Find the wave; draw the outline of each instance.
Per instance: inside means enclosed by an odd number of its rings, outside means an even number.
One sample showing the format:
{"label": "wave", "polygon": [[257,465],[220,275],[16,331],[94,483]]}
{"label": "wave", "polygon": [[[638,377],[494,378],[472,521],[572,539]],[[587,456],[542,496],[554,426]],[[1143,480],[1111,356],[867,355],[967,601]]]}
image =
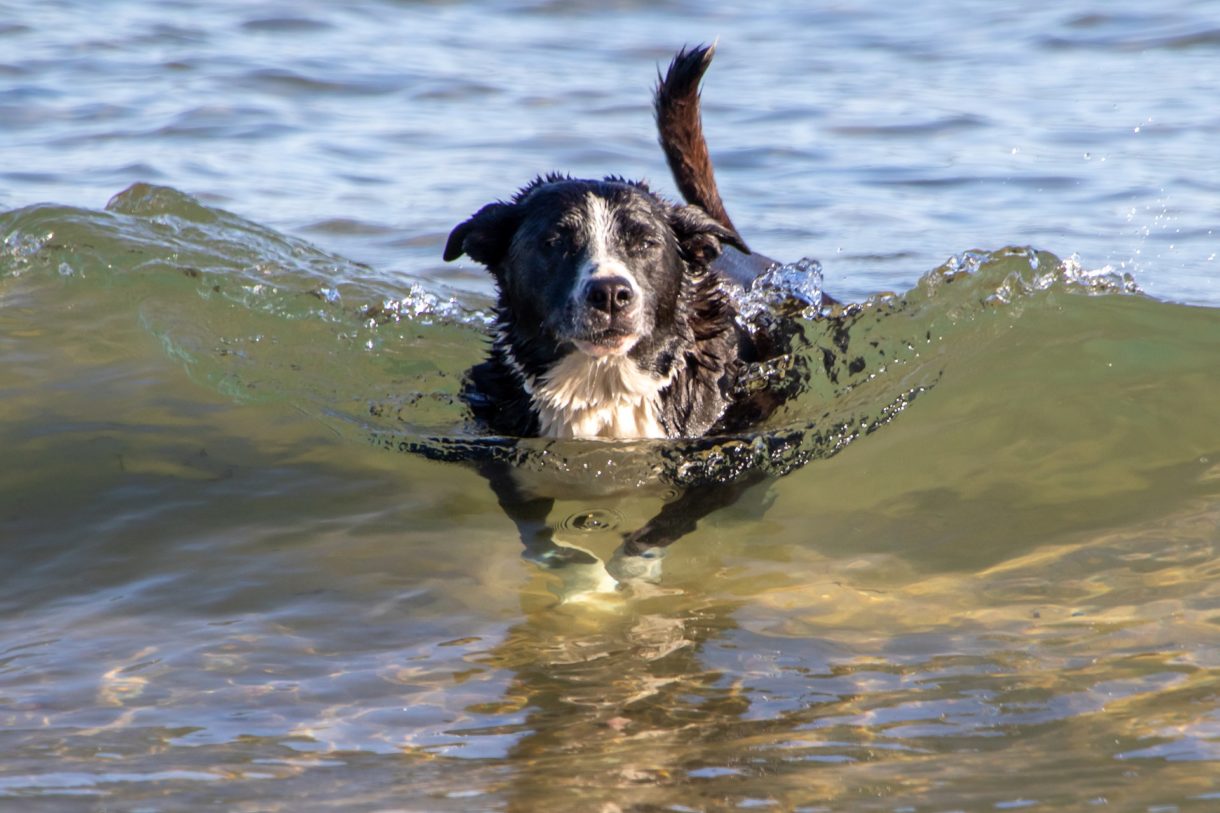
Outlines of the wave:
{"label": "wave", "polygon": [[[462,375],[485,351],[491,301],[426,279],[382,274],[162,186],[138,184],[115,196],[102,211],[39,204],[0,215],[0,295],[32,297],[45,312],[70,287],[90,301],[94,317],[129,312],[197,382],[241,401],[279,402],[312,415],[342,434],[388,448],[448,459],[508,456],[521,466],[636,485],[659,476],[683,484],[730,478],[758,468],[777,474],[828,456],[890,424],[946,377],[973,371],[975,387],[1027,387],[1042,375],[1078,387],[1089,381],[1100,404],[1143,379],[1114,376],[1102,383],[1083,354],[1077,370],[1050,369],[1037,359],[1038,345],[1135,340],[1137,356],[1148,351],[1138,339],[1181,329],[1183,314],[1194,313],[1209,338],[1220,338],[1220,321],[1214,311],[1164,303],[1142,296],[1130,275],[1083,269],[1078,261],[1025,247],[966,251],[926,273],[907,292],[882,294],[832,310],[820,308],[820,267],[808,259],[776,269],[739,298],[745,318],[764,321],[782,313],[798,327],[793,353],[750,370],[748,386],[793,385],[801,392],[754,432],[734,436],[670,442],[567,442],[490,437],[474,424],[459,397]],[[1186,336],[1164,348],[1162,375],[1187,359],[1190,370],[1210,368],[1212,357]]]}

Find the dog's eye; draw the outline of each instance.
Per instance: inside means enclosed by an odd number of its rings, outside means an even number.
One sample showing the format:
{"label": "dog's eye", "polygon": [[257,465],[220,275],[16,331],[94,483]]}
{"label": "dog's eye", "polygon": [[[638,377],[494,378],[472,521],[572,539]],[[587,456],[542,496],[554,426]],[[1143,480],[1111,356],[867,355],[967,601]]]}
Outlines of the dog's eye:
{"label": "dog's eye", "polygon": [[638,253],[643,253],[650,252],[661,246],[661,238],[652,232],[638,232],[630,236],[629,244],[632,250]]}

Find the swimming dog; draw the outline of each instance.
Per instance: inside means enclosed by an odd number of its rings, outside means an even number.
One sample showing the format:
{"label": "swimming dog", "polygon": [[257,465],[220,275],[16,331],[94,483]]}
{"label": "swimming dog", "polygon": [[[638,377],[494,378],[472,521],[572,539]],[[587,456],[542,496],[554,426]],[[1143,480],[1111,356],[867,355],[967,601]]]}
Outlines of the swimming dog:
{"label": "swimming dog", "polygon": [[[745,285],[774,262],[752,254],[727,215],[719,195],[701,123],[699,84],[713,57],[712,46],[679,51],[655,90],[654,105],[660,142],[685,203],[669,203],[642,183],[614,176],[591,180],[552,174],[535,179],[508,200],[489,203],[451,231],[442,256],[449,262],[465,254],[490,269],[497,288],[493,337],[487,360],[469,370],[462,396],[476,417],[495,433],[517,437],[608,439],[694,438],[738,431],[761,422],[783,398],[775,393],[740,387],[746,365],[778,355],[776,337],[763,330],[743,328],[725,286]],[[667,544],[694,527],[696,520],[732,498],[740,482],[721,490],[702,488],[667,504],[658,517],[627,538],[635,550]],[[499,468],[485,471],[506,511],[516,520],[528,547],[551,549],[545,519],[552,501],[527,492]]]}
{"label": "swimming dog", "polygon": [[447,261],[465,254],[490,268],[498,289],[494,338],[488,360],[471,370],[464,397],[477,417],[495,431],[514,436],[617,439],[694,437],[725,432],[762,419],[757,403],[746,405],[736,386],[743,364],[758,360],[768,339],[742,329],[723,286],[733,280],[741,282],[772,263],[764,259],[749,260],[749,249],[734,228],[720,200],[700,122],[697,83],[712,59],[711,47],[679,52],[656,90],[655,104],[660,140],[680,190],[689,203],[675,206],[651,192],[644,183],[615,177],[587,181],[554,174],[535,179],[508,201],[489,204],[452,230],[443,253]]}

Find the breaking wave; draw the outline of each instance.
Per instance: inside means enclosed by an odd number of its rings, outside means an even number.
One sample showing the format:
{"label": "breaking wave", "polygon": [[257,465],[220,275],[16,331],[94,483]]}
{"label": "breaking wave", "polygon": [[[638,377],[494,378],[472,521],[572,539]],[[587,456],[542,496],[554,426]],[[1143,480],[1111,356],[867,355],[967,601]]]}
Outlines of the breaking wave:
{"label": "breaking wave", "polygon": [[1003,345],[1028,312],[1087,311],[1092,298],[1131,297],[1165,309],[1140,295],[1132,277],[1109,269],[1087,270],[1077,260],[1023,247],[963,252],[923,275],[910,290],[846,305],[823,305],[821,267],[811,259],[776,267],[737,295],[743,319],[760,324],[783,317],[796,327],[792,353],[750,369],[744,387],[790,386],[799,392],[758,429],[747,434],[685,441],[599,442],[526,440],[487,436],[474,424],[459,397],[462,375],[485,352],[491,300],[413,276],[375,271],[166,188],[139,184],[115,196],[102,212],[42,204],[0,215],[0,293],[36,295],[44,308],[74,287],[88,294],[94,310],[131,313],[200,384],[241,400],[280,402],[308,413],[345,435],[390,449],[449,459],[508,457],[522,466],[633,485],[660,478],[681,484],[730,478],[758,469],[776,475],[832,454],[891,423],[963,359]]}

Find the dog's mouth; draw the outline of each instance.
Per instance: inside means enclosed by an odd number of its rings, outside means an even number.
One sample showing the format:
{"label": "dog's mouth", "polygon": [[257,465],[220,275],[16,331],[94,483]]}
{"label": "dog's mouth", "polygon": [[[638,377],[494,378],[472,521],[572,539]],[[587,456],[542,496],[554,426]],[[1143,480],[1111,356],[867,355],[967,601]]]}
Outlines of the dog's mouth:
{"label": "dog's mouth", "polygon": [[572,339],[573,343],[579,351],[589,356],[600,357],[624,355],[632,349],[640,338],[638,334],[631,332],[619,330],[607,330]]}

